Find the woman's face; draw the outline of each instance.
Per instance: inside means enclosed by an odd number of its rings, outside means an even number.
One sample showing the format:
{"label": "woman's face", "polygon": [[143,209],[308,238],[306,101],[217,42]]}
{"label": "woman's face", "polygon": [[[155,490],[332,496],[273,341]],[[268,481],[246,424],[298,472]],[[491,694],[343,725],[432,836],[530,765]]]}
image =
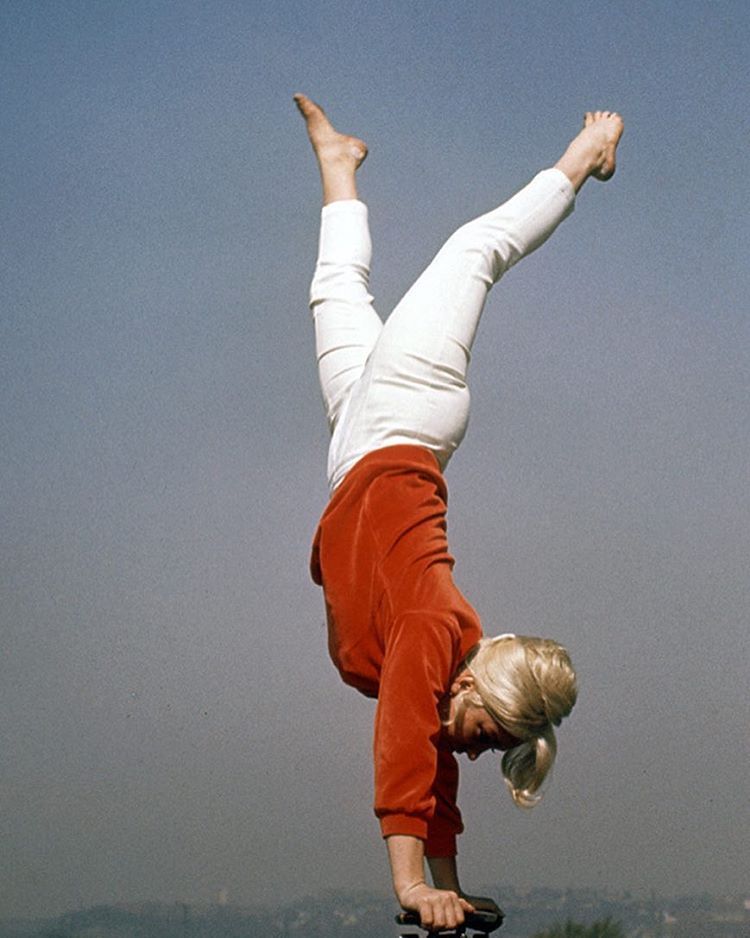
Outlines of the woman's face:
{"label": "woman's face", "polygon": [[449,699],[447,721],[443,726],[441,734],[441,745],[457,753],[465,753],[472,762],[487,750],[505,751],[520,745],[521,741],[495,722],[483,706],[469,704],[464,708],[459,704],[460,694],[452,694]]}

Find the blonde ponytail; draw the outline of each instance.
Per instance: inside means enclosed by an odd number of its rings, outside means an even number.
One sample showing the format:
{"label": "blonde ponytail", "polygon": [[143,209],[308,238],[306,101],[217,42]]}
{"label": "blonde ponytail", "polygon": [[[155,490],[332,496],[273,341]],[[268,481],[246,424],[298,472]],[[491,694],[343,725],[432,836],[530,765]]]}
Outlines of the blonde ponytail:
{"label": "blonde ponytail", "polygon": [[557,746],[554,729],[572,710],[577,698],[576,676],[567,651],[554,640],[511,635],[483,638],[464,664],[475,681],[476,702],[481,704],[497,723],[523,743],[505,752],[502,761],[502,772],[514,802],[520,807],[534,807],[541,799],[540,789],[555,761]]}

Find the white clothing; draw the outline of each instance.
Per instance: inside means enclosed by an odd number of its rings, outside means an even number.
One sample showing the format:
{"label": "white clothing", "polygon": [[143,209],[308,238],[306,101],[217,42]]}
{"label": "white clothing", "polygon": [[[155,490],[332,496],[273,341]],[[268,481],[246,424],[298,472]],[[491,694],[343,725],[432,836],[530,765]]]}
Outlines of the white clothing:
{"label": "white clothing", "polygon": [[443,470],[465,434],[469,415],[469,394],[466,378],[472,345],[489,290],[511,266],[541,245],[573,209],[576,194],[568,177],[557,169],[544,170],[508,202],[457,229],[383,324],[376,312],[368,288],[371,248],[366,206],[358,200],[336,201],[322,209],[319,254],[310,294],[321,386],[331,435],[327,474],[332,491],[355,463],[370,451],[397,444],[421,445],[433,452]]}

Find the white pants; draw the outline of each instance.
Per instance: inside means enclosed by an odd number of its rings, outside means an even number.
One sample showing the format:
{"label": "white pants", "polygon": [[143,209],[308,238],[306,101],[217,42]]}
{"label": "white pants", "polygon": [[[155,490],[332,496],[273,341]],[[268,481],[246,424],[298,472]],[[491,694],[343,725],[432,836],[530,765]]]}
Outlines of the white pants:
{"label": "white pants", "polygon": [[368,452],[395,444],[416,444],[433,451],[443,470],[465,434],[469,413],[469,394],[466,378],[472,345],[489,290],[512,265],[541,245],[573,208],[575,196],[572,184],[560,170],[550,169],[539,173],[527,186],[502,206],[462,226],[447,242],[383,324],[375,311],[368,287],[371,248],[366,205],[356,200],[338,201],[323,207],[318,259],[310,293],[320,380],[332,439],[328,459],[328,479],[333,491],[349,469]]}

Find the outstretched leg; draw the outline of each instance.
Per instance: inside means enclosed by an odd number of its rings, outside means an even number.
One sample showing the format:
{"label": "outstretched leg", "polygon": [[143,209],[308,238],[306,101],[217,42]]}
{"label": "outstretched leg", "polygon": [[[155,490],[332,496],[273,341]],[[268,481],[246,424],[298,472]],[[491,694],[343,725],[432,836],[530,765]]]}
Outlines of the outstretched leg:
{"label": "outstretched leg", "polygon": [[463,226],[451,237],[390,316],[361,377],[351,391],[345,416],[334,432],[329,457],[329,480],[334,488],[351,466],[367,452],[391,445],[412,443],[431,449],[443,469],[465,434],[469,412],[469,394],[466,379],[471,349],[489,290],[511,266],[540,246],[573,209],[575,194],[590,176],[604,180],[614,174],[616,145],[622,132],[622,119],[608,111],[587,114],[584,126],[554,168],[539,173],[523,190],[498,208]]}
{"label": "outstretched leg", "polygon": [[310,292],[310,302],[315,329],[316,351],[320,381],[330,430],[333,432],[350,389],[359,378],[383,327],[368,290],[371,247],[367,218],[367,207],[357,199],[356,172],[368,153],[363,140],[337,132],[321,108],[303,94],[296,94],[294,99],[304,119],[319,166],[323,191],[323,203],[318,258]]}

